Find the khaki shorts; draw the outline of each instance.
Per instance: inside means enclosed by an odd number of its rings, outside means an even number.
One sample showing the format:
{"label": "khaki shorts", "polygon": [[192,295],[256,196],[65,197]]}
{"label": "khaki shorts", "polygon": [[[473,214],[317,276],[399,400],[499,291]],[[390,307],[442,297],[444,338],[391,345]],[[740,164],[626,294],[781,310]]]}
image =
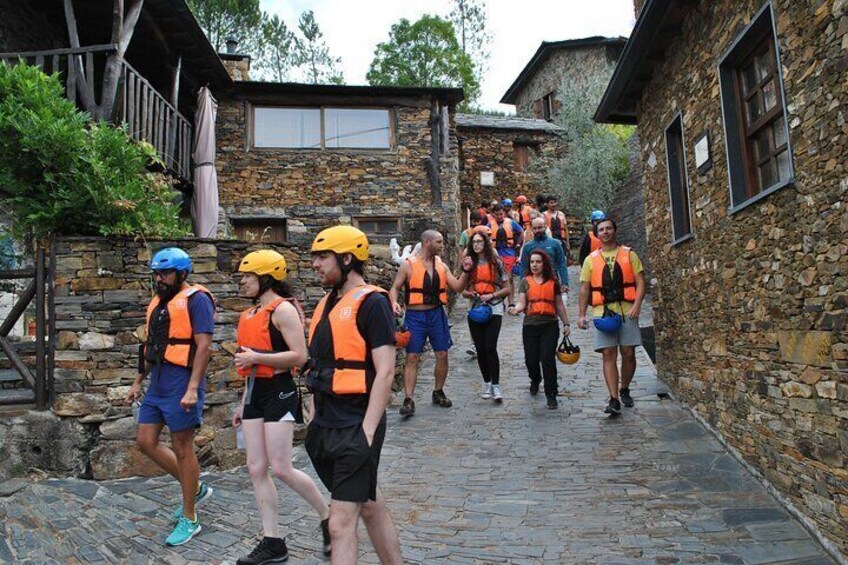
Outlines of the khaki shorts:
{"label": "khaki shorts", "polygon": [[623,324],[616,333],[604,333],[594,328],[594,348],[596,352],[612,347],[627,346],[637,346],[642,344],[641,335],[638,319],[632,319],[624,316]]}

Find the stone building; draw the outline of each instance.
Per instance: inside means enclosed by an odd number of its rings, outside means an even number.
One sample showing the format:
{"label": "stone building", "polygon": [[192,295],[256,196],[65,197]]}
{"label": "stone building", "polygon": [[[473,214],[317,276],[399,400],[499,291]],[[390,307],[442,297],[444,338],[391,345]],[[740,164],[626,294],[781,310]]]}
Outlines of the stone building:
{"label": "stone building", "polygon": [[532,163],[561,153],[561,143],[556,133],[562,128],[552,123],[537,119],[466,114],[457,114],[456,119],[457,136],[459,141],[460,201],[464,211],[478,209],[482,201],[499,200],[505,197],[513,198],[524,193],[531,200],[543,189],[529,170]]}
{"label": "stone building", "polygon": [[[258,233],[272,234],[273,241],[307,242],[321,228],[338,223],[350,223],[361,228],[372,240],[385,243],[393,236],[406,243],[417,240],[424,229],[439,228],[450,241],[458,231],[458,157],[454,107],[464,97],[461,89],[437,88],[350,86],[271,83],[238,80],[219,97],[217,129],[219,199],[224,218],[236,237],[245,238]],[[224,58],[228,68],[245,76],[245,58],[232,54]]]}
{"label": "stone building", "polygon": [[599,122],[638,124],[650,259],[657,279],[654,298],[659,375],[754,468],[814,525],[836,551],[848,556],[848,334],[846,330],[848,299],[848,126],[844,115],[848,96],[848,5],[844,2],[799,2],[792,0],[722,0],[695,3],[676,0],[649,0],[642,5],[637,24],[595,116]]}

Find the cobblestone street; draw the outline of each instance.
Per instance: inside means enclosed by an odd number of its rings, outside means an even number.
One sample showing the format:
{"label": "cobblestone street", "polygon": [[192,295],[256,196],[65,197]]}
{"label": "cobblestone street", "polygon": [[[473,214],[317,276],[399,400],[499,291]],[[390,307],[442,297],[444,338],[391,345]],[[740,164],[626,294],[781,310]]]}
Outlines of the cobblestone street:
{"label": "cobblestone street", "polygon": [[[482,383],[475,361],[464,354],[470,341],[462,312],[455,312],[450,374],[446,391],[455,403],[449,410],[430,404],[433,355],[427,355],[416,395],[417,415],[401,422],[396,405],[389,408],[389,427],[381,465],[381,484],[399,530],[406,563],[662,563],[817,564],[833,562],[804,528],[674,399],[656,395],[663,390],[643,349],[638,349],[638,372],[632,388],[637,405],[613,420],[601,413],[607,397],[601,376],[600,356],[591,351],[592,331],[573,330],[584,354],[576,367],[559,366],[561,392],[559,410],[546,410],[544,395],[530,396],[523,361],[520,318],[506,318],[500,340],[504,402],[500,406],[480,397]],[[204,531],[183,548],[164,547],[178,493],[175,481],[166,478],[114,481],[44,480],[0,500],[0,562],[231,563],[251,549],[260,534],[248,474],[243,468],[205,476],[215,493],[199,512]],[[296,494],[280,485],[281,520],[293,563],[321,563],[319,520]],[[364,564],[377,561],[362,527],[360,548]],[[295,449],[296,466],[315,476],[302,446]],[[571,300],[570,315],[576,321],[576,300]]]}

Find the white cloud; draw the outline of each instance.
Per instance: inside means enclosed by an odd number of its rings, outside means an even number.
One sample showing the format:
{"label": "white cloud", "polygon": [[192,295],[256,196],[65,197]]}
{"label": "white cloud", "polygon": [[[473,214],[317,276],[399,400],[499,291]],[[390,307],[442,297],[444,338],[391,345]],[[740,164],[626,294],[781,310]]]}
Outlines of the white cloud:
{"label": "white cloud", "polygon": [[[481,107],[511,112],[515,107],[499,104],[499,100],[530,59],[542,41],[554,41],[599,35],[610,36],[629,35],[634,23],[633,0],[488,0],[488,27],[493,37],[489,67],[482,84]],[[347,84],[367,84],[365,77],[377,44],[387,40],[391,25],[404,17],[413,22],[424,14],[446,15],[450,10],[450,0],[359,0],[261,0],[262,8],[283,18],[291,28],[296,28],[299,13],[312,9],[333,55],[342,58],[342,68]]]}

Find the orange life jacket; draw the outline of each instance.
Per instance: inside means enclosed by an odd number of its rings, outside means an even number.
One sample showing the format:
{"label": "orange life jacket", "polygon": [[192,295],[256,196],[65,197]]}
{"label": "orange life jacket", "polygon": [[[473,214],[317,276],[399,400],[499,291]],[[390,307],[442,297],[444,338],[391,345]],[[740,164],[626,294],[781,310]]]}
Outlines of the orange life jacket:
{"label": "orange life jacket", "polygon": [[480,264],[476,265],[471,275],[471,280],[475,291],[480,295],[493,293],[502,287],[502,281],[498,279],[499,271],[497,266],[487,262],[485,265]]}
{"label": "orange life jacket", "polygon": [[594,233],[591,229],[588,233],[590,240],[590,252],[596,251],[602,247],[602,243],[598,237]]}
{"label": "orange life jacket", "polygon": [[547,315],[556,315],[555,302],[555,283],[553,278],[542,284],[537,283],[531,274],[525,278],[528,282],[528,290],[526,296],[527,303],[526,316]]}
{"label": "orange life jacket", "polygon": [[[553,213],[550,211],[545,211],[544,214],[547,226],[551,231],[552,236],[557,239],[564,240],[566,239],[568,235],[565,217],[563,213],[559,211]],[[554,217],[559,225],[554,227]]]}
{"label": "orange life jacket", "polygon": [[350,290],[337,302],[329,312],[324,311],[330,294],[325,295],[319,303],[312,317],[308,339],[311,346],[315,330],[320,322],[326,317],[330,325],[332,340],[333,359],[311,359],[308,377],[308,384],[323,391],[339,395],[365,394],[370,390],[371,384],[366,373],[367,345],[357,326],[357,313],[363,301],[372,293],[377,292],[387,296],[386,290],[370,285],[363,285]]}
{"label": "orange life jacket", "polygon": [[589,256],[592,262],[590,286],[591,292],[591,304],[595,306],[622,301],[635,302],[636,298],[636,288],[635,277],[630,258],[630,247],[620,246],[616,254],[613,274],[609,269],[600,249],[593,252]]}
{"label": "orange life jacket", "polygon": [[147,308],[146,316],[148,341],[145,346],[146,354],[159,355],[146,350],[152,345],[156,350],[164,346],[164,352],[159,359],[183,367],[191,367],[195,346],[188,306],[189,298],[198,291],[206,293],[215,304],[215,298],[210,291],[201,285],[186,285],[166,304],[168,315],[168,337],[156,336],[156,328],[151,326],[151,318],[160,303],[159,295],[154,296]]}
{"label": "orange life jacket", "polygon": [[531,228],[532,219],[530,215],[532,208],[528,205],[524,205],[519,212],[520,223],[525,231],[530,230]]}
{"label": "orange life jacket", "polygon": [[511,218],[505,218],[502,224],[498,225],[496,221],[489,222],[489,227],[492,232],[492,242],[498,242],[500,230],[503,230],[507,247],[515,247],[515,242]]}
{"label": "orange life jacket", "polygon": [[[413,255],[407,258],[411,268],[411,273],[407,281],[405,291],[405,299],[407,305],[418,305],[425,304],[425,295],[433,295],[432,289],[424,287],[425,278],[427,271],[423,261],[418,257]],[[438,274],[439,282],[438,297],[441,304],[446,305],[448,302],[446,267],[439,257],[435,255],[434,260],[434,274]]]}
{"label": "orange life jacket", "polygon": [[[240,347],[248,347],[253,350],[264,353],[275,352],[271,336],[271,319],[274,312],[281,303],[286,302],[287,298],[279,297],[265,306],[255,306],[242,312],[237,329],[237,342]],[[260,378],[271,378],[278,372],[287,372],[268,365],[256,365],[248,368],[237,368],[237,374],[247,377],[255,369],[255,377]]]}

